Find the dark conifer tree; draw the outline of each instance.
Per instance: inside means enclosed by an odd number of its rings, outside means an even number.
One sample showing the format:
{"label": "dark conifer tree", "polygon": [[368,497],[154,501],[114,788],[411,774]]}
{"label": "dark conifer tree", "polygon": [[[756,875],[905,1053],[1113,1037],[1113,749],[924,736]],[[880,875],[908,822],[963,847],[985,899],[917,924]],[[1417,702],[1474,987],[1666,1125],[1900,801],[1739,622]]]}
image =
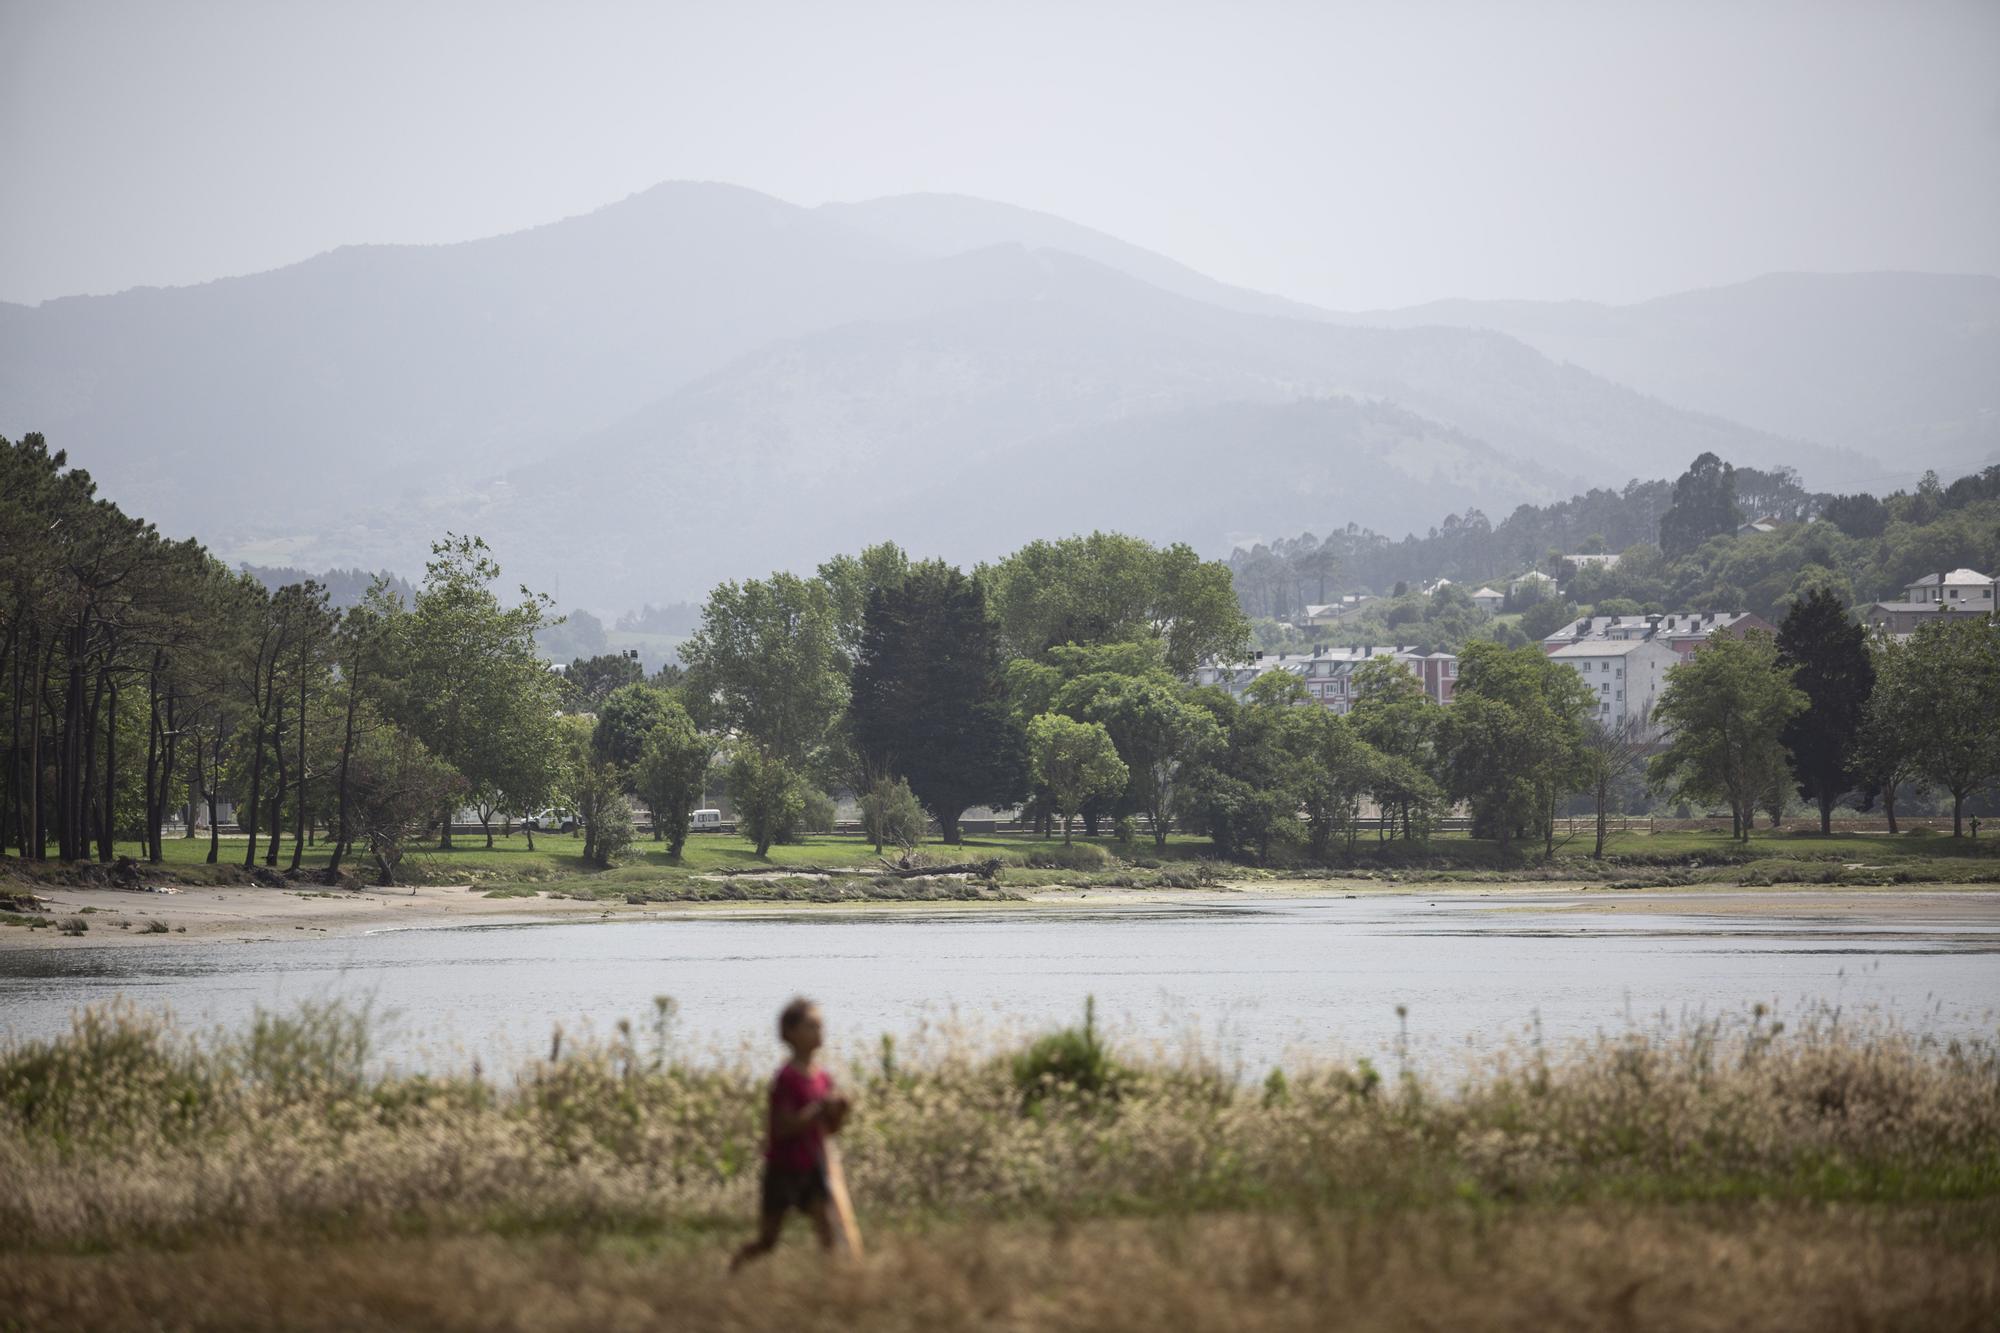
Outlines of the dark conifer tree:
{"label": "dark conifer tree", "polygon": [[1659,545],[1669,559],[1690,553],[1711,537],[1733,533],[1742,520],[1737,505],[1736,469],[1711,452],[1703,452],[1676,482],[1671,506],[1660,520]]}
{"label": "dark conifer tree", "polygon": [[1793,683],[1809,699],[1807,708],[1793,718],[1782,733],[1800,796],[1818,805],[1822,834],[1830,833],[1831,814],[1839,799],[1859,785],[1857,744],[1866,705],[1874,689],[1876,674],[1863,627],[1851,617],[1840,599],[1822,588],[1796,603],[1779,628],[1779,662],[1791,671]]}
{"label": "dark conifer tree", "polygon": [[959,818],[968,806],[1013,801],[1023,794],[1026,780],[1025,745],[1005,703],[999,631],[988,615],[980,585],[939,561],[914,566],[906,580],[871,592],[865,612],[850,705],[852,732],[863,762],[875,773],[902,777],[939,825],[945,843],[959,843]]}

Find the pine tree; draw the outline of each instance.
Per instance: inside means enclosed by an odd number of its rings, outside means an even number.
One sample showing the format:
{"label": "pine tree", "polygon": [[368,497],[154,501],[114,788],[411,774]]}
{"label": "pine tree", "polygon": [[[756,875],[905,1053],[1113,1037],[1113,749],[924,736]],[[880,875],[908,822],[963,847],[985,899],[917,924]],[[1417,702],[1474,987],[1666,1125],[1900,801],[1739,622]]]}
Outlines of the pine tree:
{"label": "pine tree", "polygon": [[1857,746],[1864,710],[1875,686],[1875,671],[1862,626],[1850,616],[1841,601],[1822,588],[1796,603],[1782,623],[1778,635],[1779,662],[1791,671],[1792,683],[1806,695],[1807,707],[1789,721],[1782,734],[1800,797],[1818,805],[1822,834],[1831,834],[1831,813],[1842,796],[1858,787]]}
{"label": "pine tree", "polygon": [[1005,703],[998,629],[988,616],[981,586],[940,561],[914,566],[901,584],[876,588],[865,611],[850,705],[853,734],[864,764],[874,773],[902,777],[938,823],[945,843],[959,843],[959,818],[968,806],[1018,800],[1026,786],[1023,741]]}

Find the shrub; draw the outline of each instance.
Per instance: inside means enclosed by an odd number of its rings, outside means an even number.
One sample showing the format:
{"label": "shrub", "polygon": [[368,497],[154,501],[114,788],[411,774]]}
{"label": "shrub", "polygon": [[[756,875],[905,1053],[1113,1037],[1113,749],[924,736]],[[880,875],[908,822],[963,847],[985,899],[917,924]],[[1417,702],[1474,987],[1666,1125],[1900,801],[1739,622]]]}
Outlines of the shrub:
{"label": "shrub", "polygon": [[140,933],[147,934],[157,934],[168,933],[169,927],[162,921],[154,919],[148,921]]}
{"label": "shrub", "polygon": [[204,1120],[215,1107],[221,1091],[206,1060],[160,1020],[121,1004],[82,1012],[67,1035],[46,1041],[26,1042],[0,1051],[0,1123],[13,1138],[27,1133],[46,1138],[63,1150],[94,1143],[152,1144],[154,1133],[171,1142]]}
{"label": "shrub", "polygon": [[796,833],[830,833],[834,830],[837,813],[835,804],[831,797],[819,789],[809,788],[803,792],[800,816],[797,829],[783,840],[789,842]]}
{"label": "shrub", "polygon": [[594,857],[599,866],[610,867],[619,855],[630,848],[636,837],[636,830],[631,805],[625,796],[614,794],[604,799],[599,806],[591,829]]}
{"label": "shrub", "polygon": [[73,916],[63,919],[58,926],[59,933],[69,936],[80,936],[86,933],[90,924],[79,916]]}
{"label": "shrub", "polygon": [[764,756],[748,745],[741,748],[729,765],[727,780],[731,799],[736,809],[739,833],[755,845],[759,857],[767,853],[771,844],[794,838],[804,816],[806,786],[802,779],[780,759]]}
{"label": "shrub", "polygon": [[370,1018],[367,1010],[352,1010],[335,1003],[303,1002],[295,1015],[280,1015],[258,1008],[240,1052],[240,1069],[247,1079],[287,1104],[348,1099],[359,1095],[364,1088],[364,1070],[369,1049]]}
{"label": "shrub", "polygon": [[1101,847],[1089,843],[1060,844],[1052,842],[1027,852],[1022,856],[1022,863],[1029,868],[1080,871],[1094,871],[1107,869],[1114,859]]}
{"label": "shrub", "polygon": [[1116,1098],[1122,1072],[1096,1031],[1094,995],[1086,999],[1083,1026],[1060,1029],[1037,1039],[1012,1060],[1012,1077],[1025,1105],[1033,1109],[1049,1096],[1086,1099]]}
{"label": "shrub", "polygon": [[906,851],[920,845],[927,830],[927,819],[920,803],[904,779],[877,778],[860,800],[861,819],[864,831],[880,852],[886,843],[893,844]]}

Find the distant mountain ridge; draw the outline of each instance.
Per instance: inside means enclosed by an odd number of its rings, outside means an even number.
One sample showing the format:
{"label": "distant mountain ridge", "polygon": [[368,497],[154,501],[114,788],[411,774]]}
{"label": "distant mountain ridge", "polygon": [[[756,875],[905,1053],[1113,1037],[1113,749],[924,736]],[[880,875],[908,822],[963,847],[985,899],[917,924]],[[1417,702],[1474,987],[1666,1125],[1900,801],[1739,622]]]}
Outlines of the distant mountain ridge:
{"label": "distant mountain ridge", "polygon": [[852,203],[824,203],[817,210],[858,231],[938,259],[1002,245],[1062,251],[1096,262],[1168,292],[1240,312],[1315,319],[1328,317],[1328,312],[1308,304],[1220,282],[1168,257],[1052,215],[997,202],[956,194],[916,193]]}
{"label": "distant mountain ridge", "polygon": [[1777,434],[1852,449],[1882,460],[1885,470],[1915,454],[1945,475],[1959,475],[2000,459],[2000,277],[1887,272],[1850,274],[1772,274],[1739,284],[1682,293],[1622,307],[1586,302],[1450,301],[1343,317],[1345,322],[1400,328],[1431,326],[1478,327],[1505,333],[1551,356],[1671,402]]}
{"label": "distant mountain ridge", "polygon": [[[1673,472],[1707,448],[1745,464],[1795,463],[1825,486],[1883,469],[1882,459],[1729,419],[1474,323],[1484,310],[1343,316],[1220,283],[1146,250],[1045,214],[954,196],[911,196],[807,209],[733,186],[669,182],[587,215],[455,246],[349,246],[267,274],[0,309],[0,432],[44,431],[116,496],[174,533],[200,534],[227,557],[263,564],[416,568],[425,541],[447,528],[483,532],[515,574],[560,587],[565,603],[611,607],[699,594],[714,579],[814,563],[837,548],[887,537],[969,561],[1055,530],[1112,524],[1221,553],[1236,532],[1423,525],[1472,503],[1496,512],[1578,488]],[[1943,374],[1937,397],[1955,414],[1980,395],[1960,392],[1963,367]]]}

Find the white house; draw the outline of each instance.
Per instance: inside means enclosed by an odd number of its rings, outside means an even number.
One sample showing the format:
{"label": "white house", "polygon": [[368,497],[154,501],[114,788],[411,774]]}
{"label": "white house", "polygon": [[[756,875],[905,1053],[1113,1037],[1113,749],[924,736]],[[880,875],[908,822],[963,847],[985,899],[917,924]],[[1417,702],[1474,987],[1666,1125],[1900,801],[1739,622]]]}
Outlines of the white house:
{"label": "white house", "polygon": [[1483,585],[1470,595],[1470,599],[1475,605],[1491,613],[1498,613],[1504,602],[1504,594],[1488,586]]}
{"label": "white house", "polygon": [[1562,556],[1565,562],[1579,569],[1590,567],[1609,569],[1616,567],[1620,559],[1620,553],[1572,553]]}
{"label": "white house", "polygon": [[1305,607],[1305,624],[1323,626],[1335,623],[1342,617],[1351,613],[1373,599],[1369,594],[1345,594],[1332,603],[1320,604],[1310,604]]}
{"label": "white house", "polygon": [[1668,644],[1683,661],[1714,635],[1723,634],[1739,637],[1754,629],[1774,634],[1774,628],[1761,617],[1749,612],[1710,612],[1688,614],[1620,616],[1585,616],[1571,622],[1543,639],[1544,649],[1552,653],[1565,646],[1582,641],[1657,638]]}
{"label": "white house", "polygon": [[1549,656],[1575,669],[1597,700],[1594,718],[1609,731],[1629,724],[1637,735],[1649,739],[1656,733],[1651,714],[1664,683],[1667,670],[1682,660],[1672,647],[1655,636],[1629,639],[1588,638],[1556,649]]}
{"label": "white house", "polygon": [[1996,579],[1967,567],[1926,575],[1906,587],[1904,600],[1908,602],[1947,605],[1953,610],[1991,611],[1996,608]]}
{"label": "white house", "polygon": [[1556,580],[1550,575],[1535,570],[1531,570],[1509,581],[1508,590],[1510,594],[1518,596],[1526,589],[1537,589],[1546,594],[1553,594],[1555,590]]}
{"label": "white house", "polygon": [[1457,657],[1443,652],[1423,654],[1414,647],[1375,645],[1360,647],[1317,647],[1307,654],[1257,653],[1247,661],[1227,663],[1206,662],[1195,671],[1194,684],[1220,686],[1239,700],[1256,679],[1273,671],[1285,671],[1300,678],[1314,701],[1341,714],[1349,712],[1356,696],[1353,677],[1357,667],[1374,658],[1392,658],[1414,674],[1429,698],[1442,705],[1450,702],[1455,689]]}

